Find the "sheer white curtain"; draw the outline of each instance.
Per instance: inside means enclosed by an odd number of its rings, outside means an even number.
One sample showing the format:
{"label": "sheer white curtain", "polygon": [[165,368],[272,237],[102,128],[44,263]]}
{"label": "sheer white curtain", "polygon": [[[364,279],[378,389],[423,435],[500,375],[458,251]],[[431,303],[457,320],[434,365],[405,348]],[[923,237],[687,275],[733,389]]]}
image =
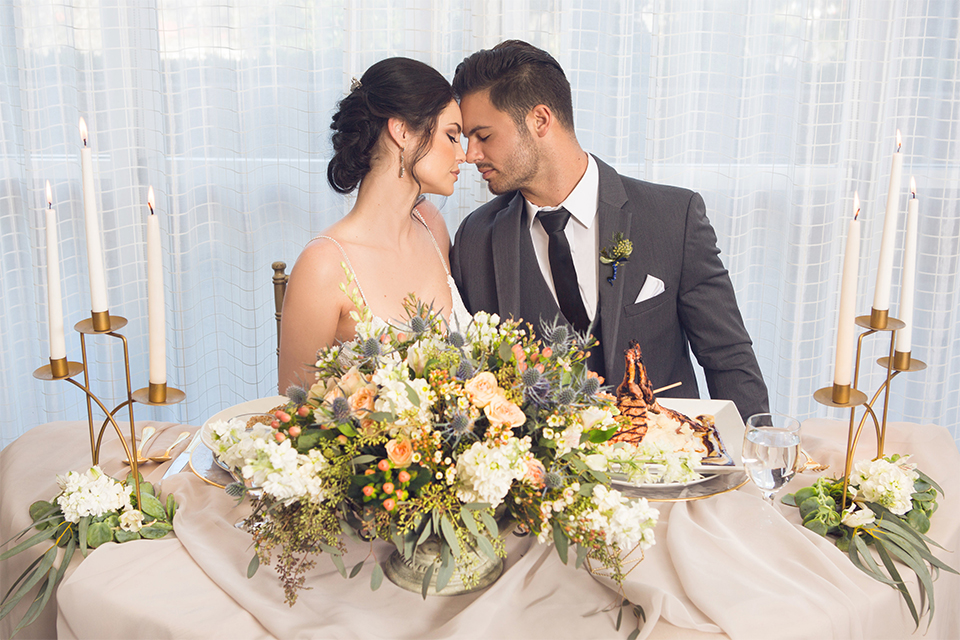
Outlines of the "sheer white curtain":
{"label": "sheer white curtain", "polygon": [[[292,264],[304,243],[349,208],[324,182],[330,112],[353,76],[384,56],[407,55],[435,65],[448,79],[463,56],[507,38],[523,38],[554,53],[573,84],[578,134],[584,147],[633,177],[695,188],[703,193],[776,409],[803,417],[831,414],[812,400],[813,390],[831,383],[842,247],[854,189],[863,201],[859,314],[870,310],[895,129],[903,130],[905,162],[900,204],[905,212],[908,175],[918,178],[921,221],[913,355],[929,364],[925,372],[897,377],[891,396],[891,418],[943,424],[960,439],[960,312],[958,187],[960,178],[960,91],[958,85],[960,5],[912,0],[685,0],[360,1],[170,0],[129,3],[118,0],[0,0],[0,400],[2,445],[40,422],[84,417],[86,406],[76,388],[30,376],[48,357],[43,183],[51,180],[57,212],[69,358],[80,360],[79,339],[68,327],[90,314],[80,179],[78,118],[90,125],[112,313],[126,317],[134,388],[146,385],[147,355],[144,235],[147,186],[155,186],[164,237],[169,384],[184,390],[188,400],[169,409],[137,408],[138,419],[165,419],[197,424],[221,407],[275,392],[276,364],[270,263],[281,258]],[[123,399],[122,352],[114,340],[89,339],[93,389],[112,407]],[[467,170],[455,196],[439,202],[451,228],[488,196],[474,172]],[[874,361],[889,348],[885,339],[869,338],[860,386],[873,392],[882,380]],[[895,259],[892,314],[897,315],[901,253]]]}

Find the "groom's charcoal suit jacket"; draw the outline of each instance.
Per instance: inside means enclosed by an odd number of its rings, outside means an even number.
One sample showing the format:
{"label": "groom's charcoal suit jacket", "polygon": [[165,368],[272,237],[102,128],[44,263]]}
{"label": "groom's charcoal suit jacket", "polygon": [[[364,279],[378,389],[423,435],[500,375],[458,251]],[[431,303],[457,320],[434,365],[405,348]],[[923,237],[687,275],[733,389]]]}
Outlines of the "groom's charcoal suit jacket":
{"label": "groom's charcoal suit jacket", "polygon": [[[644,182],[618,175],[614,169],[599,160],[599,247],[611,246],[614,233],[619,231],[634,244],[629,260],[619,266],[616,279],[608,283],[613,268],[601,264],[599,279],[599,336],[606,383],[615,387],[622,380],[625,366],[623,354],[632,339],[640,343],[646,368],[654,388],[682,381],[682,386],[669,391],[669,397],[698,397],[696,378],[689,354],[691,349],[704,371],[711,398],[734,400],[742,416],[768,411],[767,391],[749,337],[742,320],[728,273],[720,260],[716,234],[706,218],[703,199],[693,191]],[[540,321],[562,316],[538,266],[530,237],[522,194],[514,192],[498,196],[469,215],[459,227],[451,253],[451,269],[465,304],[472,313],[482,310],[527,321],[539,329]],[[648,274],[660,279],[666,290],[650,299],[634,302]]]}

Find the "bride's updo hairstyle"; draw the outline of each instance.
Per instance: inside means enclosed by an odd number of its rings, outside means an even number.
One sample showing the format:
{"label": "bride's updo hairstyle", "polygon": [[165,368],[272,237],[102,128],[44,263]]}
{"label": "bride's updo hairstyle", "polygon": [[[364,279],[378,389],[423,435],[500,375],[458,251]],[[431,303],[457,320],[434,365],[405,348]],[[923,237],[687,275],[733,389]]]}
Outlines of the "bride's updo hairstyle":
{"label": "bride's updo hairstyle", "polygon": [[377,152],[378,142],[389,118],[397,118],[405,122],[408,128],[422,140],[415,150],[406,149],[405,166],[419,185],[414,166],[428,151],[440,115],[454,98],[451,86],[438,71],[426,64],[409,58],[397,57],[381,61],[368,68],[354,88],[339,103],[331,123],[333,154],[327,169],[328,182],[337,193],[347,194],[353,191],[370,170],[372,160]]}

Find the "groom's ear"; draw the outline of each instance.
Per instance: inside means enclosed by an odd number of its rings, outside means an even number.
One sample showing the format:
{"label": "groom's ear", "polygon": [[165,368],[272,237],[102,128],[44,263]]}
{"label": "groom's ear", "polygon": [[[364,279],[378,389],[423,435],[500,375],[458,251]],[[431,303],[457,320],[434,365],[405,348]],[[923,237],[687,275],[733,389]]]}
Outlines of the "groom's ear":
{"label": "groom's ear", "polygon": [[393,117],[388,119],[386,128],[389,136],[395,142],[399,148],[406,148],[410,135],[406,122],[399,118]]}
{"label": "groom's ear", "polygon": [[527,115],[526,122],[528,128],[533,136],[541,138],[545,137],[553,127],[557,126],[557,121],[551,109],[546,105],[540,104],[533,107]]}

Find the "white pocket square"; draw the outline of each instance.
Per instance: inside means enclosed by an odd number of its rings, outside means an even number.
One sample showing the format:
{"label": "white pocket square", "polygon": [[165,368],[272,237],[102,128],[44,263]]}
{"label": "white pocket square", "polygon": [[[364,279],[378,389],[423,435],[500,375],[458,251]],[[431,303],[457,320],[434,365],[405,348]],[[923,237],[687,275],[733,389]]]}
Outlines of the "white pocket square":
{"label": "white pocket square", "polygon": [[660,279],[648,274],[638,294],[634,304],[650,299],[665,291],[665,285]]}

